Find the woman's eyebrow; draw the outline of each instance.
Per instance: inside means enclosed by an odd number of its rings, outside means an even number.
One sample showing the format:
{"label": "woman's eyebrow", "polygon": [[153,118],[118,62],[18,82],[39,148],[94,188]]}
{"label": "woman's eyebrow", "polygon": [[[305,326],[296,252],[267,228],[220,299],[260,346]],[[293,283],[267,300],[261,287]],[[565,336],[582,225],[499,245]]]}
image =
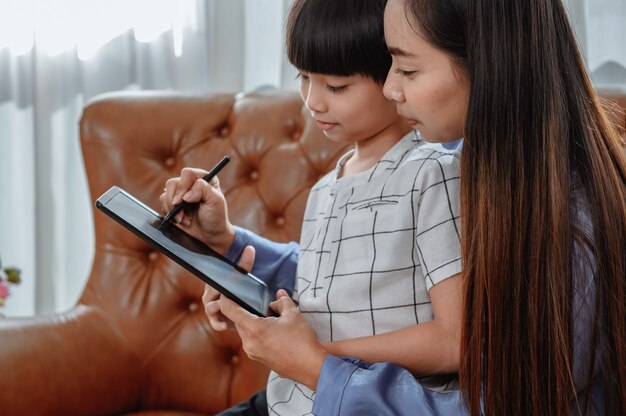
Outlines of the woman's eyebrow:
{"label": "woman's eyebrow", "polygon": [[393,56],[406,57],[412,57],[414,58],[418,56],[416,55],[408,52],[398,47],[389,46],[388,49],[389,53]]}

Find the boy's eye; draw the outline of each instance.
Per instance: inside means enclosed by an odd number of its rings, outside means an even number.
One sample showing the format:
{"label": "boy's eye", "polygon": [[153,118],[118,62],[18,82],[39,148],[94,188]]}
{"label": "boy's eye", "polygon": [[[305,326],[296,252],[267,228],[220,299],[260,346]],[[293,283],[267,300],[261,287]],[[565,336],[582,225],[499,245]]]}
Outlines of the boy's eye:
{"label": "boy's eye", "polygon": [[298,73],[295,78],[296,80],[299,79],[303,80],[304,81],[308,81],[309,77],[308,76],[301,73]]}
{"label": "boy's eye", "polygon": [[397,68],[393,71],[397,74],[398,74],[403,77],[407,77],[410,76],[416,72],[417,71],[406,71],[399,68]]}
{"label": "boy's eye", "polygon": [[346,86],[335,86],[327,85],[327,89],[331,92],[337,94],[342,92],[348,87]]}

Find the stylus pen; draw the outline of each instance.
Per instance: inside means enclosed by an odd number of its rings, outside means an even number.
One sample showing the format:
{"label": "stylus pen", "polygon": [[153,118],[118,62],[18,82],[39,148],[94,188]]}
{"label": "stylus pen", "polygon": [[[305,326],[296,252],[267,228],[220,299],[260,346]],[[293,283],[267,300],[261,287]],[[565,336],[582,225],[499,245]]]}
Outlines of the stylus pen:
{"label": "stylus pen", "polygon": [[[227,155],[222,158],[203,178],[206,182],[210,182],[223,168],[229,162],[231,158]],[[176,216],[182,209],[191,205],[184,201],[178,205],[173,208],[165,217],[161,223],[160,228],[166,223]]]}

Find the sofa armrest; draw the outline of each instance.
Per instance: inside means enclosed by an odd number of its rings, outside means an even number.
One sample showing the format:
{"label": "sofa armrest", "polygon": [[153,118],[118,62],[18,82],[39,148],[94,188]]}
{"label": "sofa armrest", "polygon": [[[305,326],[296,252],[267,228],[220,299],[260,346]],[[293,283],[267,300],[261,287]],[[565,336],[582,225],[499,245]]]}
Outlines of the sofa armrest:
{"label": "sofa armrest", "polygon": [[32,318],[0,319],[0,401],[4,415],[32,414],[97,415],[117,413],[121,410],[132,410],[138,406],[141,367],[138,360],[127,346],[123,338],[108,322],[105,316],[97,309],[80,305],[66,313]]}

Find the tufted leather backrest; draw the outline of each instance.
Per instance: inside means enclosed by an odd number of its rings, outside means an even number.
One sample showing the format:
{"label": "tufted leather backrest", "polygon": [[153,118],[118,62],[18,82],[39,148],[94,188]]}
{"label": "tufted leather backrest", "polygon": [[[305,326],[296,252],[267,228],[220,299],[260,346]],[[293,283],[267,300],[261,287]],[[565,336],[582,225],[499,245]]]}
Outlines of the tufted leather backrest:
{"label": "tufted leather backrest", "polygon": [[[235,96],[227,94],[206,96],[184,96],[179,93],[119,93],[100,96],[86,107],[80,125],[81,141],[91,195],[93,201],[113,185],[120,186],[158,211],[158,198],[167,179],[177,175],[184,166],[210,167],[225,154],[232,155],[232,162],[218,175],[229,206],[231,221],[277,241],[298,240],[308,190],[320,176],[330,170],[347,147],[330,142],[311,121],[298,95],[294,93],[271,91]],[[202,282],[98,211],[94,211],[96,250],[92,272],[79,303],[101,309],[123,336],[141,364],[139,380],[129,380],[128,389],[137,389],[139,396],[135,403],[129,403],[130,408],[169,408],[212,413],[245,399],[266,384],[267,369],[247,359],[241,348],[240,341],[234,333],[214,334],[208,325],[200,299],[203,291]]]}

